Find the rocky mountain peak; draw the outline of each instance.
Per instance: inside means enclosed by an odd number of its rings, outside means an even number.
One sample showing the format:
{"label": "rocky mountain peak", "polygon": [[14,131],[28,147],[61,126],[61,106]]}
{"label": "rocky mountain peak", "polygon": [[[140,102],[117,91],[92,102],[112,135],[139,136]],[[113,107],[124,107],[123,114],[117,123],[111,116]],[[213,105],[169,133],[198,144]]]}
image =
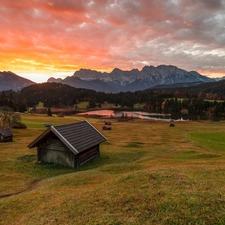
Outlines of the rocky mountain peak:
{"label": "rocky mountain peak", "polygon": [[[144,66],[140,72],[138,69],[133,69],[129,71],[125,71],[118,68],[113,69],[110,73],[105,72],[103,73],[98,71],[85,69],[81,69],[78,71],[76,71],[72,77],[78,77],[81,79],[79,82],[69,77],[68,77],[61,83],[65,83],[69,85],[73,84],[73,86],[78,87],[91,87],[95,90],[103,90],[107,89],[107,93],[108,92],[133,91],[142,90],[153,87],[157,85],[166,85],[180,83],[205,82],[209,82],[211,79],[196,72],[188,72],[175,66],[171,65],[160,65],[156,67],[152,66]],[[98,82],[98,89],[94,89],[94,83],[91,86],[91,82]]]}
{"label": "rocky mountain peak", "polygon": [[20,90],[25,87],[36,83],[32,81],[19,76],[16,74],[10,71],[2,71],[4,72],[0,72],[0,91],[5,90],[12,90],[16,91]]}

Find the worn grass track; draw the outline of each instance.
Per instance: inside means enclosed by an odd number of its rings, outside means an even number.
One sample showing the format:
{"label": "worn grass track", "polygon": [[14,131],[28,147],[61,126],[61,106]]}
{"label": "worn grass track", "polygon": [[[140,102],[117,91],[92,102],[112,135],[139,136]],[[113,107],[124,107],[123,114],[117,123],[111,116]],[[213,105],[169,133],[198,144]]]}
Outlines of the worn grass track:
{"label": "worn grass track", "polygon": [[45,130],[44,123],[50,120],[54,124],[59,124],[75,122],[85,118],[73,116],[61,118],[55,117],[50,118],[44,115],[22,115],[22,119],[29,129],[14,131],[14,141],[10,143],[0,143],[0,197],[0,224],[35,224],[39,225],[50,224],[128,224],[225,224],[225,175],[224,122],[177,122],[174,127],[169,127],[169,123],[138,120],[133,120],[125,122],[112,121],[112,131],[102,131],[103,120],[87,118],[96,128],[106,136],[107,141],[101,145],[101,157],[94,160],[78,169],[73,169],[57,165],[36,163],[36,151],[28,149],[27,145],[38,135]]}

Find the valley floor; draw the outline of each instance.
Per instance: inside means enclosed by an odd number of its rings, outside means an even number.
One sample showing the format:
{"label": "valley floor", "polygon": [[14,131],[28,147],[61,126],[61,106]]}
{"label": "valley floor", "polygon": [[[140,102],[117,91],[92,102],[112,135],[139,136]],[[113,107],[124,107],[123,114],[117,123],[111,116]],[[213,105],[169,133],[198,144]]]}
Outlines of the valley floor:
{"label": "valley floor", "polygon": [[[55,117],[47,117],[46,115],[24,114],[21,121],[26,124],[29,129],[21,130],[14,130],[14,142],[0,143],[0,224],[24,225],[65,224],[72,225],[95,224],[126,225],[159,224],[225,224],[225,135],[224,128],[225,122],[197,121],[176,122],[174,127],[170,127],[168,122],[150,121],[135,119],[120,123],[117,119],[112,120],[112,130],[101,130],[105,120],[97,118],[84,118],[75,116]],[[100,146],[101,156],[82,166],[78,169],[74,169],[52,164],[36,164],[36,150],[28,149],[27,145],[46,129],[44,125],[48,121],[54,125],[74,122],[86,119],[106,137],[107,141]]]}

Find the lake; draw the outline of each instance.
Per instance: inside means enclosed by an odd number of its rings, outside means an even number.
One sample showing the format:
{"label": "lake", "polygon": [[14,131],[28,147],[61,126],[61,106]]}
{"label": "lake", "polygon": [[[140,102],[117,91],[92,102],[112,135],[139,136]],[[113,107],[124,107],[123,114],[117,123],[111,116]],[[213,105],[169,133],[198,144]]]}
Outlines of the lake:
{"label": "lake", "polygon": [[[170,122],[170,121],[175,119],[171,117],[171,114],[156,113],[152,113],[139,111],[126,111],[108,110],[92,110],[94,111],[90,111],[82,113],[76,115],[97,116],[104,118],[136,118],[149,120],[166,121]],[[182,120],[182,118],[177,119],[180,120]]]}
{"label": "lake", "polygon": [[165,121],[169,122],[174,121],[187,121],[206,120],[219,121],[223,118],[218,117],[199,115],[190,114],[174,113],[169,114],[159,113],[154,113],[139,111],[130,111],[110,110],[93,110],[86,112],[82,113],[78,113],[77,115],[90,116],[97,116],[103,118],[137,118],[149,120],[161,121]]}

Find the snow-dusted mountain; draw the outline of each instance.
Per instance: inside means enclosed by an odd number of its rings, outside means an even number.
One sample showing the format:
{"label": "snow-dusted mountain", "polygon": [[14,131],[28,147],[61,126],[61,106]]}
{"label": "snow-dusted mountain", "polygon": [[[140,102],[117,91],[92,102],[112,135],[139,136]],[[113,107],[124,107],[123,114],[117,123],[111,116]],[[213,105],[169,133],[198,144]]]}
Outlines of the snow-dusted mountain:
{"label": "snow-dusted mountain", "polygon": [[[161,65],[156,67],[152,66],[144,66],[140,72],[138,69],[133,69],[129,71],[125,71],[115,68],[111,73],[103,72],[103,73],[98,71],[85,69],[81,69],[77,71],[71,76],[66,78],[59,83],[67,84],[79,88],[84,88],[93,89],[97,91],[112,92],[129,91],[133,91],[142,90],[153,87],[159,85],[167,85],[181,83],[206,82],[214,81],[213,80],[194,71],[189,72],[171,65]],[[47,82],[57,82],[57,80],[52,79]]]}
{"label": "snow-dusted mountain", "polygon": [[0,91],[5,90],[12,90],[16,91],[20,90],[25,87],[36,83],[32,81],[19,76],[16,74],[9,71],[3,71],[5,72],[0,72]]}
{"label": "snow-dusted mountain", "polygon": [[221,77],[213,78],[214,82],[215,81],[225,80],[225,76]]}

